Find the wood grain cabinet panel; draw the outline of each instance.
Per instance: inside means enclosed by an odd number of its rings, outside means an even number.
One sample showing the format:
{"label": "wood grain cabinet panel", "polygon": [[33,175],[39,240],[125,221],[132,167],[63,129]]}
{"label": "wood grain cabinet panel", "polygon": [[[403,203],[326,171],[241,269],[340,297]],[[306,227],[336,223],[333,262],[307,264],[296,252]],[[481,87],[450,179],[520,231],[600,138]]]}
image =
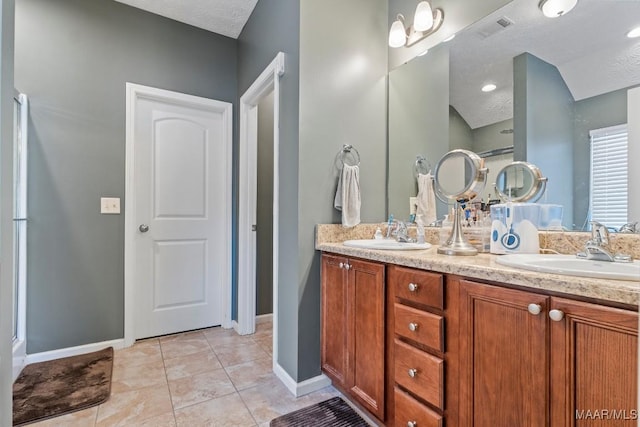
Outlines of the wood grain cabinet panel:
{"label": "wood grain cabinet panel", "polygon": [[553,297],[550,310],[556,310],[563,316],[559,321],[551,321],[551,406],[553,427],[586,426],[629,427],[637,425],[638,361],[638,316],[635,312]]}
{"label": "wood grain cabinet panel", "polygon": [[[549,400],[548,383],[549,361],[547,349],[547,318],[545,314],[548,304],[549,297],[533,293],[501,288],[468,281],[460,281],[460,426],[488,427],[505,426],[537,427],[547,425]],[[529,313],[529,304],[536,304],[541,309],[537,315]]]}
{"label": "wood grain cabinet panel", "polygon": [[397,384],[405,388],[441,410],[444,409],[444,362],[442,359],[411,346],[396,339],[395,344],[395,379]]}
{"label": "wood grain cabinet panel", "polygon": [[404,267],[394,266],[390,266],[388,276],[389,285],[394,287],[395,297],[408,301],[412,303],[424,305],[436,308],[440,310],[444,309],[444,290],[443,275],[438,273],[427,272]]}
{"label": "wood grain cabinet panel", "polygon": [[443,417],[436,412],[430,409],[405,392],[396,387],[394,391],[395,409],[395,427],[443,427]]}
{"label": "wood grain cabinet panel", "polygon": [[444,353],[444,320],[443,316],[416,309],[400,304],[396,303],[394,308],[395,318],[395,333],[403,337],[424,345]]}
{"label": "wood grain cabinet panel", "polygon": [[322,258],[321,277],[321,362],[322,370],[334,381],[334,385],[350,395],[380,420],[384,420],[385,343],[385,290],[384,265],[378,263],[324,254]]}

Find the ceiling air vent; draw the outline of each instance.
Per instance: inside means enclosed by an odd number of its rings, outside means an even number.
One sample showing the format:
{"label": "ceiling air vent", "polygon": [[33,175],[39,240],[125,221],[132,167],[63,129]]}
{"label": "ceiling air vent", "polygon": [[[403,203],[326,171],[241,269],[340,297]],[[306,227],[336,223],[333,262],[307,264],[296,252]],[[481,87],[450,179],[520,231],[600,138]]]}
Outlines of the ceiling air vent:
{"label": "ceiling air vent", "polygon": [[477,35],[482,39],[484,39],[494,35],[500,32],[513,25],[515,23],[504,15],[493,22],[489,23],[477,31]]}

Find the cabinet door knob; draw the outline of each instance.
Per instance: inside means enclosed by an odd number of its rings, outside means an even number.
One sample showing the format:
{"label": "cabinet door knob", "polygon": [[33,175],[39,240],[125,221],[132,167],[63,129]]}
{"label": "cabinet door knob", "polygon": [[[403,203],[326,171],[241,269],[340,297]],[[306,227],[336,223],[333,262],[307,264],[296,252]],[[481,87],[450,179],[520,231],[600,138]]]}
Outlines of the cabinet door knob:
{"label": "cabinet door knob", "polygon": [[349,270],[351,267],[351,265],[347,263],[346,262],[344,266],[346,270]]}
{"label": "cabinet door knob", "polygon": [[342,268],[340,269],[344,268],[345,264],[342,262],[339,263],[339,268]]}
{"label": "cabinet door knob", "polygon": [[408,421],[407,423],[407,427],[417,427],[418,425],[416,421]]}
{"label": "cabinet door knob", "polygon": [[561,321],[564,317],[564,312],[560,310],[554,309],[549,311],[549,317],[554,321]]}
{"label": "cabinet door knob", "polygon": [[542,309],[541,305],[533,303],[528,305],[528,312],[534,315],[537,315],[541,313]]}
{"label": "cabinet door knob", "polygon": [[413,283],[409,283],[408,286],[408,290],[411,292],[415,292],[417,291],[419,287],[418,284]]}
{"label": "cabinet door knob", "polygon": [[416,323],[412,323],[414,322],[410,323],[409,323],[408,327],[410,331],[414,332],[417,331],[419,325]]}
{"label": "cabinet door knob", "polygon": [[409,377],[414,378],[415,378],[418,372],[418,370],[413,368],[409,368],[411,369],[408,369],[408,373]]}

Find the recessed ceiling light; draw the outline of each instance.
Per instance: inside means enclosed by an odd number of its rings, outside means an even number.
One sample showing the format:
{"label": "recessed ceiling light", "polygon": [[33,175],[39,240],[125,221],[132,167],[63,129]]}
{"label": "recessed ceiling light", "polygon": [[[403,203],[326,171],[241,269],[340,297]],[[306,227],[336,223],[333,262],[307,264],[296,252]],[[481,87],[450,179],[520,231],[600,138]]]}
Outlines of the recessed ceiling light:
{"label": "recessed ceiling light", "polygon": [[640,37],[640,27],[636,27],[628,32],[627,35],[628,38],[635,38]]}
{"label": "recessed ceiling light", "polygon": [[484,92],[490,92],[496,89],[496,85],[494,84],[485,84],[487,85],[483,86],[481,90]]}

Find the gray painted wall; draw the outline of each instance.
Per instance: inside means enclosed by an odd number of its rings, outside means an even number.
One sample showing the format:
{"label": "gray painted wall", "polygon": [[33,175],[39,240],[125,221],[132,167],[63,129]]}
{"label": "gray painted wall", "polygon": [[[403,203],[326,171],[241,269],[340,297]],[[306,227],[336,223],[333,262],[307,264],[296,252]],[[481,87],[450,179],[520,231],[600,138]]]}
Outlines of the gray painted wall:
{"label": "gray painted wall", "polygon": [[473,150],[473,131],[455,108],[449,105],[449,150],[460,148],[463,149]]}
{"label": "gray painted wall", "polygon": [[314,322],[313,313],[304,313],[299,320],[299,286],[298,273],[300,266],[298,259],[298,180],[299,158],[298,154],[299,122],[299,54],[300,2],[296,0],[260,0],[238,39],[238,94],[241,96],[269,64],[280,50],[286,54],[286,71],[280,82],[280,121],[279,126],[280,136],[279,159],[279,235],[273,237],[278,239],[279,255],[278,274],[279,278],[278,297],[278,363],[294,379],[303,380],[317,374],[319,367],[318,362],[313,374],[298,371],[298,357],[316,357],[313,352],[319,352],[317,348],[303,348],[298,356],[299,342],[299,323]]}
{"label": "gray painted wall", "polygon": [[575,102],[575,115],[573,141],[574,195],[574,223],[580,229],[586,222],[589,206],[590,182],[590,141],[589,130],[597,129],[627,123],[627,88]]}
{"label": "gray painted wall", "polygon": [[12,219],[13,205],[13,104],[14,82],[14,0],[3,0],[0,5],[0,174],[1,191],[0,196],[0,233],[1,237],[0,246],[0,426],[12,426],[12,347],[13,261],[13,223]]}
{"label": "gray painted wall", "polygon": [[360,217],[364,223],[385,220],[386,156],[386,138],[387,8],[387,0],[328,0],[322,1],[302,0],[300,12],[300,122],[298,210],[297,237],[298,258],[297,297],[299,302],[298,343],[299,380],[320,374],[320,254],[314,250],[314,230],[316,223],[340,223],[340,217],[333,204],[338,175],[335,158],[344,143],[356,146],[361,158],[360,175],[362,208]]}
{"label": "gray painted wall", "polygon": [[513,145],[513,134],[502,134],[501,131],[507,129],[513,129],[513,119],[510,119],[478,128],[473,130],[473,151],[480,153],[480,152],[492,150],[492,149],[508,147]]}
{"label": "gray painted wall", "polygon": [[537,165],[548,179],[546,194],[549,201],[563,201],[563,223],[565,227],[573,228],[573,161],[573,135],[574,101],[557,68],[525,52],[514,59],[514,160],[524,160]]}
{"label": "gray painted wall", "polygon": [[[417,196],[417,184],[414,172],[414,167],[417,155],[422,155],[431,163],[433,174],[437,162],[450,149],[449,98],[449,52],[446,44],[433,49],[426,55],[414,58],[408,63],[391,71],[389,75],[389,146],[388,211],[398,219],[405,220],[409,217],[409,197]],[[439,207],[438,217],[444,216],[447,208],[443,205]]]}
{"label": "gray painted wall", "polygon": [[236,41],[111,1],[89,0],[21,0],[16,6],[16,87],[30,96],[29,213],[27,322],[28,326],[28,354],[123,337],[124,215],[101,215],[98,210],[100,196],[124,197],[125,175],[125,82],[131,82],[231,102],[237,99],[236,70]]}
{"label": "gray painted wall", "polygon": [[274,124],[274,97],[273,93],[263,99],[258,106],[258,133],[257,156],[257,220],[256,243],[256,286],[257,290],[256,301],[256,315],[273,313],[273,284],[272,280],[273,266],[273,158],[274,152],[273,148]]}

